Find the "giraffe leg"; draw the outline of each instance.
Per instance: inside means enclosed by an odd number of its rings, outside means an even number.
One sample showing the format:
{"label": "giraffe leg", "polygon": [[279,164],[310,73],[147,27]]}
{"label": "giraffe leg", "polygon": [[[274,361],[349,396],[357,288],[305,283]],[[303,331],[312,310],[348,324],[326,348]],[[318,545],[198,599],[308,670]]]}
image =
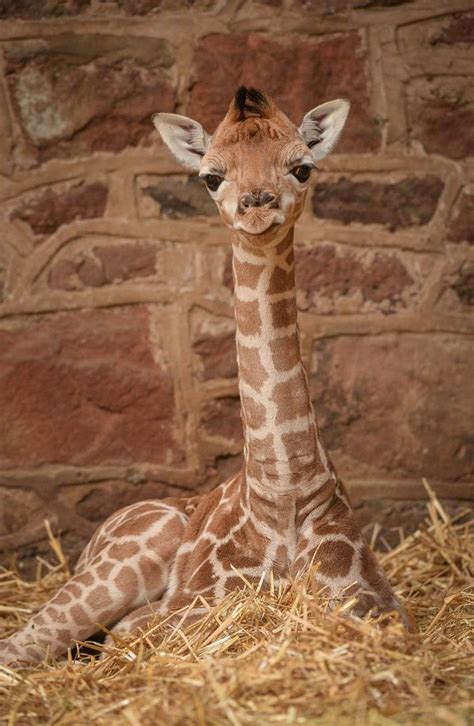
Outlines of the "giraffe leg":
{"label": "giraffe leg", "polygon": [[86,550],[86,556],[80,558],[78,571],[24,627],[0,643],[0,662],[14,665],[39,663],[46,655],[59,656],[74,644],[74,640],[85,640],[102,626],[116,622],[127,613],[148,601],[158,598],[166,587],[169,570],[179,545],[187,517],[175,507],[158,502],[148,502],[128,507],[114,515],[101,526]]}
{"label": "giraffe leg", "polygon": [[351,598],[357,598],[351,610],[353,614],[361,617],[370,612],[374,615],[391,612],[396,612],[407,629],[414,630],[414,623],[398,600],[373,552],[364,540],[354,518],[352,511],[344,499],[337,497],[336,502],[323,519],[310,522],[303,530],[294,567],[295,572],[302,569],[305,564],[312,563],[317,566],[315,577],[317,585],[329,595],[331,604],[336,604]]}
{"label": "giraffe leg", "polygon": [[[112,645],[114,641],[114,636],[121,638],[124,636],[137,635],[142,631],[146,631],[157,616],[166,617],[170,611],[161,598],[136,609],[129,613],[118,622],[112,629],[110,635],[108,635],[104,643],[105,647]],[[188,625],[202,617],[209,611],[203,607],[195,606],[188,610],[184,608],[179,610],[169,618],[166,619],[166,626],[171,629],[177,625],[185,624]]]}
{"label": "giraffe leg", "polygon": [[162,601],[159,599],[133,610],[126,615],[111,629],[111,634],[106,637],[104,644],[106,649],[114,643],[114,636],[121,638],[128,635],[137,634],[142,630],[146,630],[151,621],[159,614]]}

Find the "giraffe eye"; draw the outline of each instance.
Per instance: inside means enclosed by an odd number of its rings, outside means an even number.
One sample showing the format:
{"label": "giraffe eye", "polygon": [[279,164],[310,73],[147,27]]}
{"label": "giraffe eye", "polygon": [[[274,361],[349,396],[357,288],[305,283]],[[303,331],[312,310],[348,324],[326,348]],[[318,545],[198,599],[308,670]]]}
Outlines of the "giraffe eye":
{"label": "giraffe eye", "polygon": [[292,168],[291,173],[301,184],[308,180],[311,173],[312,166],[305,164]]}
{"label": "giraffe eye", "polygon": [[207,174],[201,177],[204,181],[207,187],[211,191],[216,192],[223,180],[221,176],[214,174]]}

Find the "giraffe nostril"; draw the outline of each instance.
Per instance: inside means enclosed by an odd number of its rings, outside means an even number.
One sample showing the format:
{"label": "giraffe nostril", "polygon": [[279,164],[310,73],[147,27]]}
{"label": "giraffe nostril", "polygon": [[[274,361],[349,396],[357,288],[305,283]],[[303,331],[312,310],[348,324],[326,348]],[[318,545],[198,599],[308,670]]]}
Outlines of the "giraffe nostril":
{"label": "giraffe nostril", "polygon": [[269,206],[273,208],[278,207],[277,196],[269,191],[261,191],[259,190],[241,195],[240,200],[240,205],[241,209],[247,209],[253,207],[258,207]]}
{"label": "giraffe nostril", "polygon": [[243,208],[247,208],[251,207],[256,206],[256,202],[255,198],[253,194],[245,194],[241,196],[240,203]]}
{"label": "giraffe nostril", "polygon": [[261,193],[260,198],[260,205],[263,206],[267,205],[270,206],[274,206],[276,201],[276,195],[272,193],[265,191]]}

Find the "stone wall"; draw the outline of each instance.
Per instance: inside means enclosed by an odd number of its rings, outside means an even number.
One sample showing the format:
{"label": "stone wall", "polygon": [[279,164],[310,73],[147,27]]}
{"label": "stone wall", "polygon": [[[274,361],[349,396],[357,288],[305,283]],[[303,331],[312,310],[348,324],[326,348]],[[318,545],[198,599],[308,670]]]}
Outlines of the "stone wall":
{"label": "stone wall", "polygon": [[423,496],[421,478],[426,475],[441,494],[455,500],[472,496],[472,307],[474,296],[473,226],[474,194],[474,93],[473,74],[474,4],[465,0],[176,0],[4,0],[0,5],[0,141],[2,234],[0,240],[0,547],[23,558],[45,550],[44,517],[61,533],[65,550],[74,556],[98,523],[116,508],[141,498],[205,490],[237,468],[242,441],[236,380],[230,251],[226,232],[199,181],[184,174],[162,146],[149,118],[157,110],[194,115],[211,133],[239,83],[254,85],[272,94],[294,121],[316,104],[342,95],[353,102],[348,125],[335,154],[320,164],[297,235],[298,280],[304,355],[326,443],[357,500],[366,500],[366,518],[380,516],[395,527],[408,525],[423,508],[405,503]]}

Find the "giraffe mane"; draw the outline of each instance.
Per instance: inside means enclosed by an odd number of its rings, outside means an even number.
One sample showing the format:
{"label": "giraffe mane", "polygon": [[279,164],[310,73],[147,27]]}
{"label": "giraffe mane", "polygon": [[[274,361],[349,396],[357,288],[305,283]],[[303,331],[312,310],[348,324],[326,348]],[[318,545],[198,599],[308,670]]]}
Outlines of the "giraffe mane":
{"label": "giraffe mane", "polygon": [[262,92],[257,89],[244,86],[240,86],[235,95],[233,101],[234,121],[244,121],[250,117],[270,118],[272,111],[272,106],[269,100]]}
{"label": "giraffe mane", "polygon": [[290,139],[291,137],[288,120],[276,108],[272,101],[263,93],[257,89],[240,86],[235,94],[225,118],[216,132],[215,137],[225,144],[233,144],[252,139],[256,137],[274,139]]}

